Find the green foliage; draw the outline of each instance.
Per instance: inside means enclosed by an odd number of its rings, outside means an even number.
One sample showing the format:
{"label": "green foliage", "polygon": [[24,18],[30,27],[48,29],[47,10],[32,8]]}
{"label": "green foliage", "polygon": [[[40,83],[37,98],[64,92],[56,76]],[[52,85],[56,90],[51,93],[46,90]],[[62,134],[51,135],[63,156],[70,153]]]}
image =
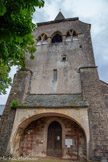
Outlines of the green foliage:
{"label": "green foliage", "polygon": [[3,94],[1,93],[6,94],[6,87],[7,89],[10,84],[11,86],[11,78],[8,77],[9,67],[8,69],[7,65],[3,64],[2,61],[3,60],[0,60],[1,64],[0,65],[0,94]]}
{"label": "green foliage", "polygon": [[17,107],[19,103],[18,104],[18,100],[13,100],[11,103],[11,107],[12,109],[16,109],[16,105]]}
{"label": "green foliage", "polygon": [[36,50],[35,46],[34,45],[34,40],[32,34],[31,34],[34,29],[36,29],[36,27],[32,22],[32,17],[35,10],[35,7],[39,7],[40,8],[44,6],[44,0],[25,0],[27,1],[21,0],[15,0],[17,1],[9,0],[1,0],[0,3],[0,94],[5,94],[6,92],[6,88],[11,84],[11,80],[8,75],[12,66],[15,65],[19,66],[21,69],[25,69],[26,66],[25,61],[25,52],[29,52],[30,54],[30,58],[32,59],[34,58],[33,54]]}

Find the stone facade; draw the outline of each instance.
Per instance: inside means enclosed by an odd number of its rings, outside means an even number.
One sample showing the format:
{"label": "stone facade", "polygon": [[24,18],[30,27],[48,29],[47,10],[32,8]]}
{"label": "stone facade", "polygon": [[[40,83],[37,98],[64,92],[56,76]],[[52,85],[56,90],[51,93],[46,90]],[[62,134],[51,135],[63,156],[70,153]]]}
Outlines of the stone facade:
{"label": "stone facade", "polygon": [[[48,39],[48,44],[44,44],[38,45],[36,46],[37,50],[38,51],[34,54],[35,58],[35,59],[30,61],[29,53],[27,56],[27,69],[31,70],[33,72],[32,75],[30,88],[30,93],[33,94],[51,94],[55,93],[58,94],[62,93],[68,94],[81,93],[81,86],[79,68],[83,66],[87,66],[87,65],[91,66],[95,65],[93,56],[91,40],[90,35],[90,25],[82,22],[77,19],[74,21],[62,21],[58,23],[54,23],[53,25],[50,23],[43,25],[39,24],[38,26],[38,30],[33,33],[36,43],[39,37],[40,36],[43,40],[42,34],[46,34]],[[68,41],[67,43],[66,38],[67,32],[71,30],[72,29],[78,32],[78,40],[74,41]],[[63,42],[61,43],[51,43],[51,40],[54,34],[55,34],[59,32],[62,36]],[[53,82],[53,70],[57,68],[58,77],[57,82]],[[66,56],[66,61],[63,61],[63,56]]]}
{"label": "stone facade", "polygon": [[[101,89],[103,96],[106,107],[107,112],[107,116],[108,116],[108,84],[102,81],[100,82],[101,86]],[[108,117],[107,117],[107,118],[108,118]]]}
{"label": "stone facade", "polygon": [[[44,117],[30,123],[26,129],[25,128],[24,133],[21,142],[21,155],[26,156],[30,156],[36,157],[40,156],[42,157],[46,157],[47,151],[47,146],[44,145],[48,144],[44,141],[46,140],[44,135],[46,134],[46,126],[48,126],[49,122],[53,120],[62,123],[63,127],[62,142],[63,140],[62,147],[62,156],[67,159],[71,159],[70,158],[73,160],[84,159],[86,158],[86,142],[85,135],[83,131],[76,123],[71,121],[71,120],[59,117],[54,117]],[[65,144],[65,139],[69,139],[71,138],[73,139],[72,144],[69,149]],[[77,131],[77,135],[76,133]]]}
{"label": "stone facade", "polygon": [[[35,59],[30,61],[29,54],[26,54],[26,58],[27,70],[18,72],[15,77],[11,92],[8,99],[1,121],[0,138],[0,154],[4,154],[7,152],[16,157],[23,155],[24,156],[35,157],[44,157],[49,156],[48,149],[48,144],[49,138],[48,133],[51,122],[58,122],[61,128],[57,130],[56,127],[54,129],[62,134],[62,136],[57,136],[58,140],[63,139],[60,147],[56,148],[56,144],[54,147],[59,150],[61,147],[61,158],[75,160],[79,162],[83,159],[88,159],[97,162],[103,162],[108,160],[108,109],[108,84],[105,83],[99,80],[97,69],[95,65],[90,33],[90,25],[80,21],[78,18],[65,19],[61,12],[60,12],[54,21],[46,22],[37,24],[38,26],[37,30],[33,33],[37,50],[34,54]],[[12,110],[10,106],[11,101],[18,99],[19,103],[16,110]],[[54,139],[53,134],[52,137]]]}
{"label": "stone facade", "polygon": [[9,141],[13,126],[16,110],[15,109],[11,109],[11,103],[12,101],[17,99],[19,102],[20,103],[21,103],[23,98],[24,98],[24,93],[28,91],[26,91],[27,89],[28,83],[30,76],[30,72],[28,71],[25,71],[17,73],[14,79],[13,85],[5,107],[5,109],[1,118],[0,133],[0,154],[4,154],[3,155],[6,153]]}
{"label": "stone facade", "polygon": [[107,117],[107,113],[105,104],[103,96],[101,89],[101,85],[99,80],[97,71],[96,67],[92,68],[84,68],[80,69],[81,76],[81,80],[83,91],[84,98],[88,101],[89,104],[88,113],[90,128],[90,148],[90,155],[91,159],[94,158],[94,159],[99,161],[102,157],[108,159],[108,142],[107,144],[108,138],[108,130]]}
{"label": "stone facade", "polygon": [[[88,115],[87,108],[64,108],[52,108],[48,107],[44,108],[39,107],[37,108],[18,108],[16,114],[13,127],[12,133],[10,141],[11,150],[10,150],[13,155],[16,156],[20,156],[20,142],[23,135],[23,133],[25,129],[30,123],[39,119],[43,117],[47,117],[51,116],[52,120],[51,121],[57,120],[58,116],[60,119],[60,117],[64,118],[64,121],[68,119],[73,123],[73,121],[75,121],[78,128],[80,126],[85,133],[86,137],[86,145],[87,151],[86,149],[86,154],[88,154],[89,140],[90,139],[89,134],[89,126]],[[46,130],[46,134],[47,132],[47,128],[48,124],[47,123]],[[64,125],[64,122],[60,123],[62,125]],[[63,138],[64,139],[63,142],[65,142],[65,139]],[[47,138],[45,141],[47,142]],[[57,118],[54,118],[55,117]],[[45,146],[46,148],[46,145]]]}

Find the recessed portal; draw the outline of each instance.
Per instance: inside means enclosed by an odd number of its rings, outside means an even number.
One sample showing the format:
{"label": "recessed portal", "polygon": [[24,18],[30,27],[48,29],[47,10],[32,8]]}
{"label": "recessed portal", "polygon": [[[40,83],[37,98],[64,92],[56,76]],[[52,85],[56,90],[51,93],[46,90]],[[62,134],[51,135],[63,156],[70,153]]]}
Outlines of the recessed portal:
{"label": "recessed portal", "polygon": [[[19,135],[21,139],[20,148],[19,147],[20,152],[20,156],[29,157],[44,157],[48,156],[65,158],[70,159],[74,161],[76,160],[85,159],[86,157],[86,138],[84,132],[80,126],[78,124],[71,120],[63,117],[49,116],[45,117],[43,117],[33,121],[25,128],[24,133],[22,130],[22,136],[21,133],[21,129],[19,133]],[[17,148],[18,147],[18,143],[16,143]],[[52,122],[50,124],[50,121],[54,121]]]}
{"label": "recessed portal", "polygon": [[48,132],[47,143],[47,155],[50,156],[62,156],[62,130],[61,125],[57,122],[55,121],[51,123],[48,128]]}

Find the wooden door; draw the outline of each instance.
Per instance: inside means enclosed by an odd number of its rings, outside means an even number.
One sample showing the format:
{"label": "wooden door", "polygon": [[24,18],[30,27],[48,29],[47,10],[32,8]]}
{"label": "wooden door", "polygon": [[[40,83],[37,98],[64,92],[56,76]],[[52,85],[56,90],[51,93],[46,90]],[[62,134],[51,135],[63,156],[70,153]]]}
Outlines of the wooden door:
{"label": "wooden door", "polygon": [[48,128],[47,144],[47,155],[50,156],[58,156],[58,157],[62,156],[62,130],[61,125],[57,122],[55,121],[51,123]]}

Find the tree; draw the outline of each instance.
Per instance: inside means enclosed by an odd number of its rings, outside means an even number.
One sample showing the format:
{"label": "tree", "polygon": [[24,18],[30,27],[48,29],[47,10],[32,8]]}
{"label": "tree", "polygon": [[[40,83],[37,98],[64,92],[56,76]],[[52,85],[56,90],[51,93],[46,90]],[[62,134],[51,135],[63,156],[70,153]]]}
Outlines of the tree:
{"label": "tree", "polygon": [[27,52],[31,53],[30,58],[32,59],[34,58],[33,54],[35,51],[34,40],[32,35],[32,31],[36,28],[35,24],[32,23],[32,18],[33,14],[35,11],[35,7],[39,7],[40,8],[44,6],[44,0],[1,0],[0,5],[0,94],[5,94],[6,92],[6,87],[7,89],[10,84],[11,86],[11,78],[9,78],[9,73],[13,65],[17,65],[22,69],[24,69],[26,67],[25,62],[25,52]]}

